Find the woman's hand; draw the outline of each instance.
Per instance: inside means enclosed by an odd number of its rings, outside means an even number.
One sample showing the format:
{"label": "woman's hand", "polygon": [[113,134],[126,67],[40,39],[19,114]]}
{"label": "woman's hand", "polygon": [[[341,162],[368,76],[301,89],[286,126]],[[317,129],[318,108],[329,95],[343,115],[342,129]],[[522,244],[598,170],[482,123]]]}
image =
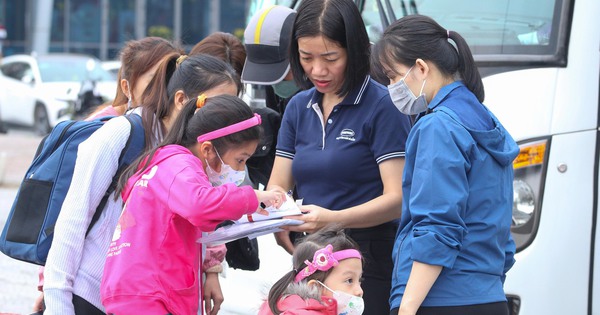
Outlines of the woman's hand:
{"label": "woman's hand", "polygon": [[205,314],[210,315],[216,315],[220,309],[220,307],[224,300],[224,297],[221,289],[220,284],[218,277],[218,273],[214,272],[208,272],[210,273],[205,273],[206,277],[204,284],[204,294],[203,299],[205,310]]}
{"label": "woman's hand", "polygon": [[275,232],[274,235],[277,244],[283,248],[284,249],[291,255],[293,255],[294,249],[294,245],[291,240],[289,231],[283,231],[279,232]]}
{"label": "woman's hand", "polygon": [[44,297],[44,293],[42,291],[36,299],[34,303],[32,311],[35,313],[42,311],[44,311],[44,305],[43,301]]}
{"label": "woman's hand", "polygon": [[321,207],[314,205],[308,205],[304,206],[301,206],[300,209],[303,214],[302,215],[288,216],[283,217],[287,219],[292,219],[304,221],[302,225],[287,226],[281,227],[284,229],[289,231],[304,232],[313,233],[319,230],[325,226],[330,223],[335,222],[335,216],[334,211]]}

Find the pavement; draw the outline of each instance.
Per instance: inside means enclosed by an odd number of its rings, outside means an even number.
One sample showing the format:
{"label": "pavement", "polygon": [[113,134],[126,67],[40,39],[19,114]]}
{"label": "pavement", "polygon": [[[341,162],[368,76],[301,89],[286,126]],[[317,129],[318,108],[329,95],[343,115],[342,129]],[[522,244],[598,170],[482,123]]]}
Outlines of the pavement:
{"label": "pavement", "polygon": [[[4,227],[8,215],[19,186],[27,169],[31,162],[41,138],[23,130],[10,130],[8,134],[0,134],[0,227]],[[20,314],[30,314],[37,294],[37,277],[38,266],[13,259],[0,253],[0,313],[5,312]]]}
{"label": "pavement", "polygon": [[[266,297],[272,284],[291,269],[292,261],[290,256],[276,244],[273,235],[266,235],[258,238],[261,267],[256,271],[246,271],[227,268],[220,278],[221,286],[225,299],[219,314],[228,315],[247,315],[256,314],[259,306]],[[21,181],[33,158],[41,138],[26,130],[10,129],[8,134],[0,134],[0,228],[4,227],[9,212]],[[38,295],[37,288],[38,266],[13,259],[0,252],[0,313],[30,314],[35,299]]]}

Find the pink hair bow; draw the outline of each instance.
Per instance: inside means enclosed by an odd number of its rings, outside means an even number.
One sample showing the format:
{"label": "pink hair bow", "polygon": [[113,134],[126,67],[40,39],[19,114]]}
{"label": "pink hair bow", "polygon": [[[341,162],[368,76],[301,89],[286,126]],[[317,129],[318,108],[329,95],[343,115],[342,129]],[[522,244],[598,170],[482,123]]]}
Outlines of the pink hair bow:
{"label": "pink hair bow", "polygon": [[315,273],[317,270],[322,271],[326,271],[338,265],[341,260],[349,258],[356,258],[361,259],[361,255],[357,250],[353,249],[349,249],[333,252],[333,246],[330,244],[323,248],[316,251],[313,258],[312,262],[307,260],[305,261],[306,267],[301,270],[295,277],[295,282],[298,282]]}

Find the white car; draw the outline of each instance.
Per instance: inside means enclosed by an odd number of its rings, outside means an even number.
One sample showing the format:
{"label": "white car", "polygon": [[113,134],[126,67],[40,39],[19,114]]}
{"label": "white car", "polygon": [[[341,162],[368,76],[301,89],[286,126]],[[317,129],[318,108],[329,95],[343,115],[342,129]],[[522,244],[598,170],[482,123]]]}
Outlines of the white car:
{"label": "white car", "polygon": [[20,55],[14,55],[3,58],[0,67],[4,77],[0,78],[0,119],[6,123],[31,126],[40,134],[45,134],[60,121],[72,118],[74,114],[84,110],[76,107],[78,97],[83,86],[88,86],[91,81],[94,90],[105,102],[114,99],[117,84],[113,76],[100,66],[100,61],[94,57],[76,54],[49,54],[40,56]]}
{"label": "white car", "polygon": [[113,74],[113,75],[115,79],[116,80],[118,76],[118,72],[119,72],[121,66],[121,62],[118,60],[113,60],[109,61],[103,61],[101,64],[102,68]]}

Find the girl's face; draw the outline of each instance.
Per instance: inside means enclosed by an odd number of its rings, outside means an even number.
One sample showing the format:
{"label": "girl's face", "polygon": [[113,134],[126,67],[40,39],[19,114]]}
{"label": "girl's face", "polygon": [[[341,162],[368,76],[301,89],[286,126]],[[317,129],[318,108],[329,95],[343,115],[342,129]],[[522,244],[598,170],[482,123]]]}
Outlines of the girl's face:
{"label": "girl's face", "polygon": [[[253,141],[249,141],[237,147],[232,148],[224,152],[218,152],[224,164],[229,165],[233,169],[237,171],[241,171],[245,170],[246,163],[249,158],[253,155],[256,149],[258,144],[258,139]],[[211,168],[216,171],[220,173],[221,164],[219,159],[215,153],[215,158],[212,160],[218,165],[214,165],[211,162]]]}
{"label": "girl's face", "polygon": [[[324,284],[332,290],[344,292],[356,296],[363,297],[363,291],[361,287],[362,267],[362,263],[361,259],[355,258],[349,258],[340,261],[338,265],[334,267],[328,277],[325,279]],[[332,292],[326,289],[322,290],[324,296],[332,296]]]}
{"label": "girl's face", "polygon": [[409,80],[410,72],[408,77],[406,75],[411,68],[399,63],[394,63],[390,65],[383,65],[383,70],[385,75],[389,78],[390,82],[390,84],[393,84],[399,81],[405,77],[405,81],[409,81],[410,79]]}
{"label": "girl's face", "polygon": [[[390,65],[383,65],[383,70],[385,74],[390,80],[390,84],[394,84],[403,79],[406,84],[411,91],[414,95],[419,96],[423,87],[424,81],[428,77],[423,75],[423,71],[422,69],[425,62],[420,59],[418,59],[416,63],[411,66],[407,66],[403,64],[398,63],[394,63]],[[431,91],[423,90],[426,95],[432,95]],[[432,96],[427,98],[428,101],[431,101]],[[425,87],[426,89],[432,85],[430,84]]]}
{"label": "girl's face", "polygon": [[305,74],[314,85],[319,92],[325,94],[334,93],[341,89],[344,82],[344,77],[347,60],[347,53],[346,49],[341,47],[338,43],[320,35],[313,37],[302,37],[298,39],[298,50],[300,61]]}

